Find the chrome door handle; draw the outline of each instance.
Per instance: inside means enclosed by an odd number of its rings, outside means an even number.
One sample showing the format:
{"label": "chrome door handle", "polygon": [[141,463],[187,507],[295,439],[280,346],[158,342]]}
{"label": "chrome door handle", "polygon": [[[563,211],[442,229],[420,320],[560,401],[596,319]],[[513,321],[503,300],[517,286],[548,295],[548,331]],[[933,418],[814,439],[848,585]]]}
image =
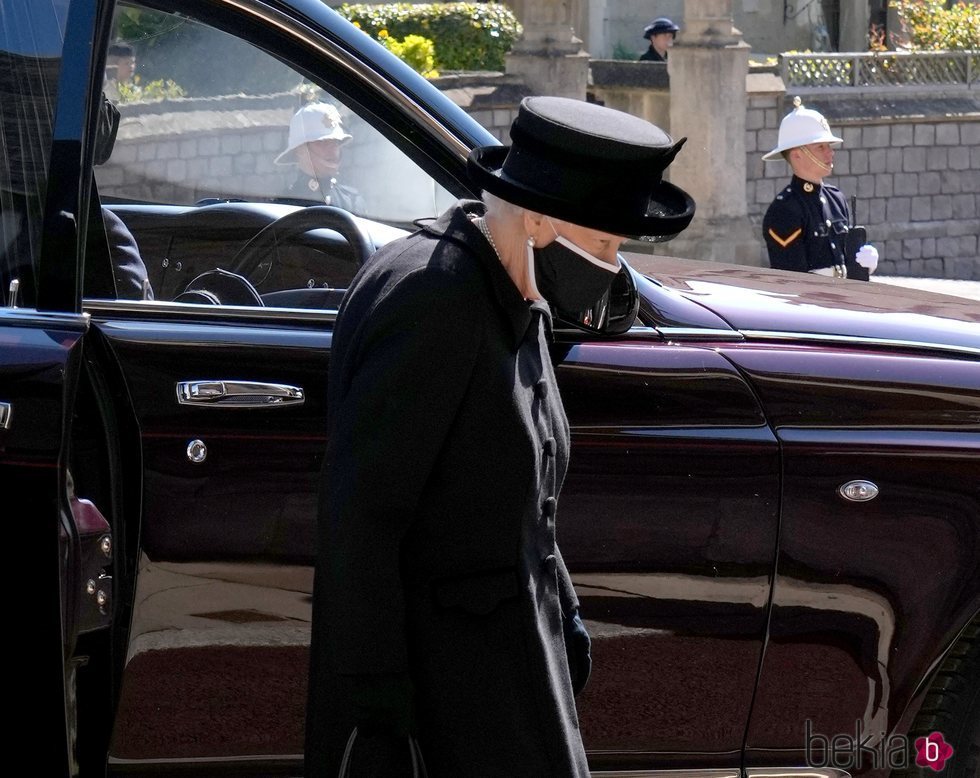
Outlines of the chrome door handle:
{"label": "chrome door handle", "polygon": [[0,429],[9,429],[12,415],[12,407],[10,403],[0,401]]}
{"label": "chrome door handle", "polygon": [[297,404],[302,404],[306,399],[302,388],[287,385],[261,382],[233,380],[201,380],[178,382],[176,388],[178,404],[231,407],[236,408],[257,408]]}

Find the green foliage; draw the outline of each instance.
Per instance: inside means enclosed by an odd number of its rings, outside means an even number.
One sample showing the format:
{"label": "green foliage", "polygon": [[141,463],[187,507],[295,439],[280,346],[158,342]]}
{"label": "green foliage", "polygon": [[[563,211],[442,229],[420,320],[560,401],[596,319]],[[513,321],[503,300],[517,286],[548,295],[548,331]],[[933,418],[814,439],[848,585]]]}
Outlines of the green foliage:
{"label": "green foliage", "polygon": [[135,76],[132,83],[121,83],[117,85],[120,102],[125,103],[149,100],[160,100],[168,98],[177,98],[186,96],[185,90],[170,79],[159,79],[149,82],[144,85],[140,83],[140,76]]}
{"label": "green foliage", "polygon": [[381,30],[379,34],[379,41],[393,53],[426,78],[437,78],[439,74],[435,67],[435,47],[431,40],[423,36],[409,34],[401,41],[389,35],[386,30]]}
{"label": "green foliage", "polygon": [[488,70],[499,71],[504,69],[504,57],[521,34],[521,26],[511,10],[502,4],[452,2],[420,4],[399,3],[382,5],[344,4],[335,10],[368,34],[378,39],[383,30],[389,36],[404,41],[408,35],[422,36],[432,41],[435,47],[435,66],[441,70]]}
{"label": "green foliage", "polygon": [[907,48],[931,50],[951,50],[980,49],[980,5],[960,1],[949,6],[942,0],[895,0],[894,6],[902,23],[903,31],[908,40],[899,41]]}
{"label": "green foliage", "polygon": [[640,54],[633,49],[634,48],[628,46],[621,41],[617,41],[613,50],[612,59],[628,61],[637,60]]}
{"label": "green foliage", "polygon": [[114,34],[115,38],[126,41],[140,41],[145,47],[152,48],[169,33],[176,29],[181,23],[176,17],[166,13],[120,6],[117,11]]}

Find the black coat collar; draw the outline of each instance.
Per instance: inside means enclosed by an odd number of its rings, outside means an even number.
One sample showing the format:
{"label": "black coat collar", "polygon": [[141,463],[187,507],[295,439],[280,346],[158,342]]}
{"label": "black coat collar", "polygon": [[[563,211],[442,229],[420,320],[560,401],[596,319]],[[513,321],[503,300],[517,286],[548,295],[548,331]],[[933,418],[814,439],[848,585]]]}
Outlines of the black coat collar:
{"label": "black coat collar", "polygon": [[551,332],[551,313],[546,301],[534,301],[530,303],[524,299],[480,229],[473,222],[471,218],[484,215],[485,207],[482,202],[474,200],[461,200],[434,221],[420,226],[425,232],[459,243],[480,260],[488,276],[497,307],[507,324],[513,337],[512,347],[516,350],[529,334],[529,328],[536,325],[536,313],[544,318],[547,332]]}

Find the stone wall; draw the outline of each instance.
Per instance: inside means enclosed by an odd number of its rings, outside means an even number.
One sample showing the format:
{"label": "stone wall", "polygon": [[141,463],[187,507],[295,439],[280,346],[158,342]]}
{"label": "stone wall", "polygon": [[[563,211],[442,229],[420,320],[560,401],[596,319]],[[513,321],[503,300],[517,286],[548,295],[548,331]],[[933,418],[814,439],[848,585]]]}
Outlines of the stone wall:
{"label": "stone wall", "polygon": [[[835,94],[824,91],[800,94],[806,106],[822,112],[844,142],[836,154],[834,173],[826,180],[840,188],[848,197],[856,197],[856,222],[867,226],[869,239],[880,251],[880,274],[980,280],[980,94],[967,92],[937,93]],[[746,134],[747,173],[746,194],[749,217],[759,225],[769,203],[791,175],[786,162],[762,162],[761,155],[776,145],[779,122],[790,109],[791,95],[755,91],[748,96]]]}
{"label": "stone wall", "polygon": [[529,95],[530,91],[519,77],[498,72],[489,71],[448,75],[433,79],[434,85],[503,143],[509,143],[509,130],[522,98]]}
{"label": "stone wall", "polygon": [[120,105],[120,126],[111,157],[105,165],[96,169],[96,177],[101,191],[114,197],[174,203],[191,203],[203,198],[247,194],[261,194],[285,189],[294,174],[293,169],[275,164],[274,159],[286,146],[288,124],[297,104],[295,95],[285,93],[264,97],[231,96],[227,97],[167,100],[157,103],[135,103]]}

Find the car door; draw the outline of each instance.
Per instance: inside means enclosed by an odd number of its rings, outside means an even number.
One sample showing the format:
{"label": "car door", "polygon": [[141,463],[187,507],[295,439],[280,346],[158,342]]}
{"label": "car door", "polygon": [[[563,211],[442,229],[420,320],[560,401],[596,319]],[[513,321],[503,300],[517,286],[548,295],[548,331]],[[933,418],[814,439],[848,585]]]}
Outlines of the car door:
{"label": "car door", "polygon": [[641,277],[642,320],[619,339],[593,339],[571,330],[560,331],[556,348],[559,381],[572,432],[572,458],[559,506],[561,548],[580,597],[582,613],[592,636],[593,674],[577,704],[592,769],[697,768],[705,775],[737,776],[766,632],[779,514],[779,449],[757,397],[740,373],[717,349],[741,338],[721,320]]}
{"label": "car door", "polygon": [[78,250],[87,206],[88,177],[83,173],[90,109],[85,79],[92,51],[92,39],[100,33],[92,2],[57,1],[39,6],[19,0],[5,0],[0,7],[0,169],[0,453],[0,476],[7,501],[3,516],[20,539],[32,573],[18,579],[27,593],[25,610],[32,624],[16,638],[18,674],[31,685],[30,735],[43,737],[45,748],[30,757],[32,769],[46,775],[75,775],[89,755],[76,747],[80,728],[93,733],[97,727],[81,720],[106,700],[107,683],[101,664],[85,669],[90,648],[106,638],[112,610],[111,529],[98,504],[75,481],[77,403],[84,372],[83,348],[90,323],[80,310]]}
{"label": "car door", "polygon": [[781,763],[841,766],[855,773],[909,766],[910,757],[903,730],[939,654],[975,614],[980,597],[978,511],[980,504],[980,445],[978,441],[980,370],[974,349],[873,347],[844,338],[840,344],[744,348],[732,355],[765,401],[783,453],[781,541],[767,649],[747,740],[746,758],[749,769]]}

